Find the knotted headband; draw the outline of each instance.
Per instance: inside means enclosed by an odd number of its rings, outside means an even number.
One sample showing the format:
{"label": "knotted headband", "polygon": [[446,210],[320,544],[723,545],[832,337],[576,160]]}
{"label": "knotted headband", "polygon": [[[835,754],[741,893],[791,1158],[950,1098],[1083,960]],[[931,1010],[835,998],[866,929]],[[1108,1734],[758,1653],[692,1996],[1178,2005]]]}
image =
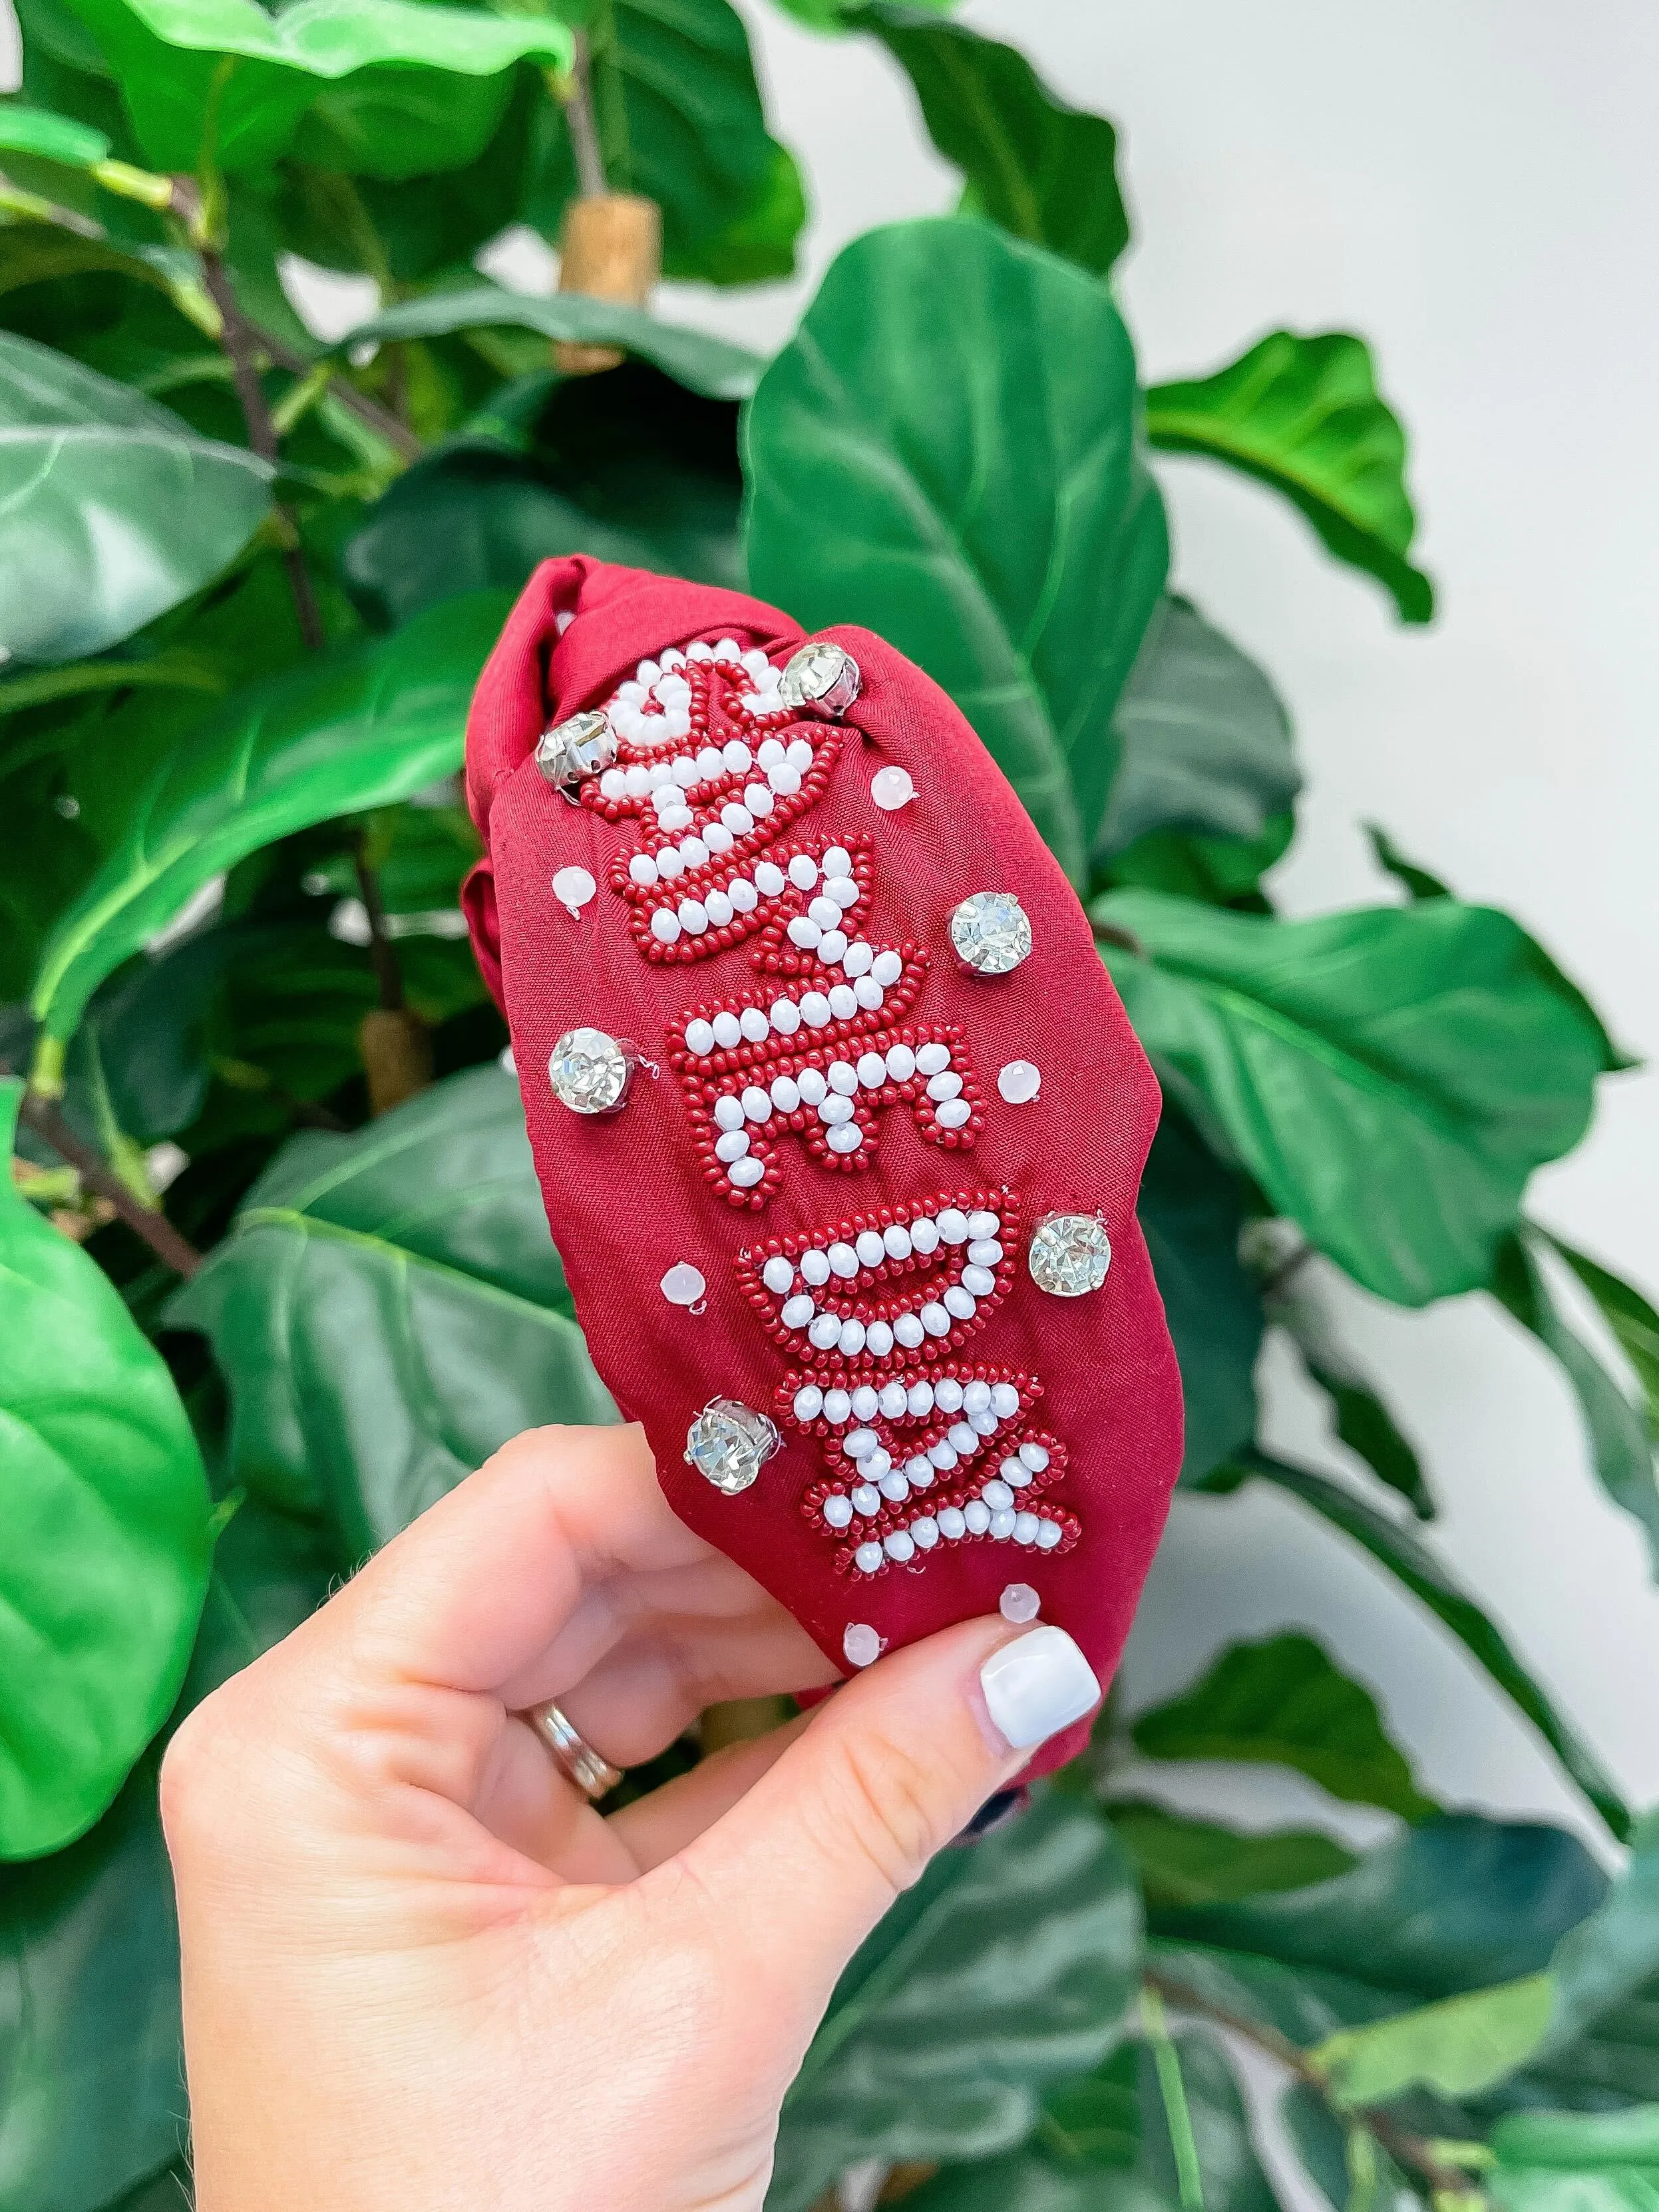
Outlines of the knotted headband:
{"label": "knotted headband", "polygon": [[[463,895],[482,969],[508,1020],[540,1187],[595,1365],[625,1415],[643,1423],[674,1511],[779,1598],[842,1669],[973,1613],[1040,1614],[1073,1633],[1104,1681],[1117,1663],[1181,1456],[1180,1380],[1134,1208],[1159,1097],[1072,889],[969,726],[936,684],[874,635],[845,628],[808,641],[786,616],[750,598],[575,556],[538,568],[482,675],[468,726],[467,796],[486,849]],[[1038,1771],[1076,1751],[1082,1728],[1044,1747]]]}

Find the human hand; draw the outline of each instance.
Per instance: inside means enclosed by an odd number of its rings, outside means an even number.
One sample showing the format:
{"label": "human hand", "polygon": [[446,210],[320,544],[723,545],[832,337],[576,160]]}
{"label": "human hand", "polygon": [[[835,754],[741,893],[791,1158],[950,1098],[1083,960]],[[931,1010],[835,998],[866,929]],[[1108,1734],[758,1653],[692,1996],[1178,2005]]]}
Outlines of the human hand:
{"label": "human hand", "polygon": [[800,1721],[725,1752],[606,1820],[566,1779],[521,1711],[553,1696],[587,1740],[619,1765],[656,1754],[710,1701],[825,1684],[834,1673],[786,1611],[668,1511],[639,1429],[548,1429],[520,1437],[385,1549],[314,1617],[191,1714],[163,1765],[162,1809],[179,1893],[198,2212],[477,2212],[497,2204],[520,2212],[748,2212],[764,2198],[780,2105],[846,1960],[896,1896],[1045,1738],[1091,1709],[1099,1686],[1064,1632],[974,1620],[884,1658]]}

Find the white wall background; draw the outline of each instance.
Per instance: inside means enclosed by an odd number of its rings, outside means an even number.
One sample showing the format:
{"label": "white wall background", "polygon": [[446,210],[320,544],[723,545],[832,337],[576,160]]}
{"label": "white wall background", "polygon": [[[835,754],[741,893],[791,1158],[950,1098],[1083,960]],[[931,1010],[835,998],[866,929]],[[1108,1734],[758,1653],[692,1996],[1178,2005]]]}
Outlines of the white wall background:
{"label": "white wall background", "polygon": [[[1464,894],[1511,908],[1589,988],[1628,1048],[1659,1057],[1653,849],[1659,812],[1659,750],[1654,744],[1656,441],[1651,390],[1659,332],[1659,144],[1650,127],[1659,19],[1641,7],[1571,8],[1556,0],[1401,0],[1386,14],[1316,0],[968,1],[963,20],[1024,46],[1057,91],[1118,121],[1137,235],[1120,281],[1148,380],[1211,368],[1273,325],[1364,333],[1413,438],[1412,477],[1443,613],[1430,632],[1399,629],[1379,589],[1328,561],[1298,518],[1265,492],[1194,460],[1159,463],[1176,527],[1176,580],[1272,671],[1294,712],[1309,778],[1300,841],[1273,886],[1292,914],[1394,895],[1372,868],[1358,825],[1375,818]],[[1419,1443],[1446,1509],[1433,1541],[1498,1617],[1640,1805],[1659,1799],[1659,1611],[1638,1531],[1601,1501],[1566,1388],[1540,1351],[1479,1298],[1404,1316],[1333,1283],[1349,1343],[1365,1356]],[[1426,1787],[1451,1802],[1559,1817],[1595,1832],[1547,1755],[1437,1629],[1288,1502],[1253,1496],[1181,1504],[1147,1595],[1125,1678],[1136,1703],[1173,1689],[1224,1641],[1296,1620],[1321,1634],[1377,1690]],[[803,158],[814,210],[799,280],[736,298],[665,287],[664,311],[769,347],[783,338],[835,250],[862,228],[952,204],[954,176],[927,145],[907,84],[872,45],[813,37],[755,0],[744,0],[782,135]],[[1659,1288],[1659,1075],[1611,1079],[1587,1142],[1535,1185],[1539,1215],[1650,1289]],[[1340,1466],[1341,1456],[1271,1350],[1266,1360],[1275,1442]],[[1212,1779],[1244,1818],[1253,1793],[1237,1775]]]}

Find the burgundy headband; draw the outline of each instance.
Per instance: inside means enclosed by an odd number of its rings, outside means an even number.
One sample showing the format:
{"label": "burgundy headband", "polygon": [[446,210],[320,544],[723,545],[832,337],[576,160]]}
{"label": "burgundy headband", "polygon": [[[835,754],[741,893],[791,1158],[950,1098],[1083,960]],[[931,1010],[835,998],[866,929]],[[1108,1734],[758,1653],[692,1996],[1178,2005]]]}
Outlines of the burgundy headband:
{"label": "burgundy headband", "polygon": [[[523,593],[480,680],[467,732],[468,799],[486,848],[463,894],[482,969],[508,1020],[541,1188],[595,1365],[626,1416],[643,1422],[674,1511],[781,1600],[839,1668],[976,1613],[1040,1613],[1074,1634],[1104,1681],[1119,1658],[1182,1454],[1180,1378],[1133,1207],[1159,1097],[1072,890],[1000,772],[946,695],[878,637],[848,628],[812,640],[761,602],[578,556],[544,562]],[[1079,1747],[1084,1724],[1038,1756],[1043,1771]]]}

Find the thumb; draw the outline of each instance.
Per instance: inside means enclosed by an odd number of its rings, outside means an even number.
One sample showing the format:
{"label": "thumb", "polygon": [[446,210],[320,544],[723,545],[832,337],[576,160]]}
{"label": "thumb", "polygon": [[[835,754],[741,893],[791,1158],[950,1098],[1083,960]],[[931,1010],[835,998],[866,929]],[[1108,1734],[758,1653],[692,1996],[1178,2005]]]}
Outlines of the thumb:
{"label": "thumb", "polygon": [[899,1893],[918,1879],[933,1855],[962,1830],[988,1796],[1013,1779],[1042,1741],[1088,1713],[1100,1700],[1102,1687],[1079,1645],[1065,1631],[1048,1624],[1013,1632],[1000,1618],[965,1622],[883,1659],[838,1691],[748,1793],[680,1855],[716,1919],[715,1939],[753,1972],[822,2007],[848,1959]]}

